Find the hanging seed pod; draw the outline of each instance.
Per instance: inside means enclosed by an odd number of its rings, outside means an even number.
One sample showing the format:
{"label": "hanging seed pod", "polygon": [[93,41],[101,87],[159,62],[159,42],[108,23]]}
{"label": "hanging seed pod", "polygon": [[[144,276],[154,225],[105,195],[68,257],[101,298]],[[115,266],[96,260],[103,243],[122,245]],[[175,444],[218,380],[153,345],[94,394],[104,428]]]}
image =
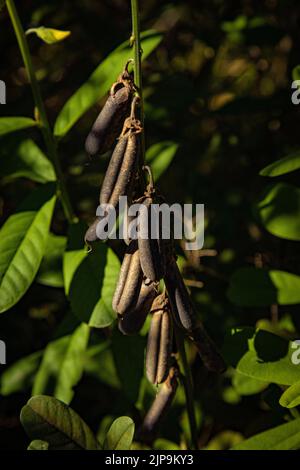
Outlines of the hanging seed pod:
{"label": "hanging seed pod", "polygon": [[112,302],[113,309],[121,316],[122,316],[131,311],[137,303],[142,284],[143,276],[140,264],[138,247],[136,241],[132,241],[128,247],[122,263],[119,278]]}
{"label": "hanging seed pod", "polygon": [[86,151],[89,155],[94,156],[97,154],[101,155],[110,149],[121,132],[124,120],[128,116],[130,109],[130,105],[134,89],[132,77],[128,72],[127,69],[128,64],[126,64],[125,69],[119,79],[112,85],[109,96],[106,102],[94,124],[86,140],[85,147]]}
{"label": "hanging seed pod", "polygon": [[137,168],[138,154],[138,135],[142,129],[139,121],[129,118],[125,122],[122,133],[113,153],[101,188],[100,197],[100,204],[110,204],[114,207],[117,207],[119,201],[119,197],[127,195],[128,197],[131,191],[130,191]]}
{"label": "hanging seed pod", "polygon": [[89,227],[85,234],[85,238],[84,239],[87,244],[98,240],[97,234],[96,232],[97,226],[100,220],[100,217],[96,217],[94,221]]}
{"label": "hanging seed pod", "polygon": [[121,332],[125,335],[132,335],[136,334],[140,331],[144,324],[147,316],[150,311],[151,306],[154,299],[157,294],[156,290],[153,284],[147,285],[142,281],[142,286],[140,292],[136,305],[127,313],[119,319],[118,323],[118,327]]}
{"label": "hanging seed pod", "polygon": [[153,314],[150,329],[148,335],[146,354],[146,375],[150,382],[154,384],[161,384],[167,377],[170,365],[170,360],[172,348],[172,327],[168,303],[165,302],[165,295],[163,294],[154,301],[152,308]]}
{"label": "hanging seed pod", "polygon": [[217,372],[223,372],[226,368],[224,361],[215,344],[206,332],[200,321],[196,319],[196,315],[186,287],[183,280],[176,262],[173,258],[168,267],[167,273],[165,277],[165,282],[171,306],[172,313],[175,321],[179,327],[183,328],[196,346],[199,354],[205,366],[210,370]]}
{"label": "hanging seed pod", "polygon": [[190,331],[197,326],[196,314],[191,303],[190,297],[179,270],[176,262],[174,257],[170,262],[164,279],[170,302],[174,319],[178,325],[188,331]]}
{"label": "hanging seed pod", "polygon": [[139,439],[145,442],[151,442],[153,441],[158,430],[159,426],[161,422],[168,410],[170,406],[175,395],[178,384],[177,380],[178,374],[178,370],[176,367],[172,367],[166,380],[162,385],[159,392],[156,396],[154,401],[145,417],[141,427],[138,433],[138,439]]}

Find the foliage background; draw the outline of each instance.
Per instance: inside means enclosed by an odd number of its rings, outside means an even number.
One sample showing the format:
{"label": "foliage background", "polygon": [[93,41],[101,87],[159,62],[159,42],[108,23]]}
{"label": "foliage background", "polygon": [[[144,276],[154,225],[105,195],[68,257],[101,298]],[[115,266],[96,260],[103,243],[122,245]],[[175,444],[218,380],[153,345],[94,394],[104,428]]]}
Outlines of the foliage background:
{"label": "foliage background", "polygon": [[[163,41],[145,62],[143,70],[146,106],[146,146],[166,141],[178,145],[178,150],[170,163],[162,161],[164,173],[159,180],[159,187],[169,202],[205,203],[207,221],[205,249],[202,253],[180,253],[185,276],[203,321],[220,346],[232,326],[259,326],[293,339],[299,337],[299,304],[277,301],[276,287],[272,299],[257,303],[258,293],[247,278],[243,281],[239,271],[236,275],[246,293],[240,301],[227,295],[231,277],[241,267],[262,267],[299,274],[299,248],[295,237],[291,240],[272,235],[258,218],[257,205],[271,181],[258,174],[263,167],[299,149],[299,108],[291,103],[291,83],[294,69],[299,61],[299,2],[274,0],[254,1],[232,1],[214,0],[161,2],[154,0],[143,0],[142,5],[142,30],[155,29],[163,33]],[[35,1],[23,0],[18,6],[23,25],[27,28],[42,25],[71,31],[71,36],[63,42],[49,46],[34,36],[29,37],[31,53],[50,119],[52,124],[66,101],[87,78],[99,63],[119,44],[128,38],[131,28],[129,5],[125,0],[97,1]],[[117,337],[115,343],[123,355],[104,345],[111,339],[111,331],[96,330],[92,332],[91,344],[104,349],[89,362],[75,390],[72,406],[96,432],[103,418],[99,433],[115,416],[129,415],[139,422],[154,393],[143,380],[140,390],[140,401],[136,402],[142,375],[144,336],[133,338]],[[204,370],[194,351],[190,350],[199,423],[199,445],[214,448],[229,447],[240,439],[285,422],[286,410],[278,405],[279,385],[268,386],[263,393],[243,394],[232,386],[233,368],[222,377],[216,377]],[[61,287],[51,287],[39,282],[37,278],[20,302],[0,317],[0,336],[7,344],[8,368],[19,359],[45,348],[70,310],[70,306]],[[60,157],[73,203],[80,220],[89,223],[93,217],[100,184],[107,163],[105,159],[89,161],[84,151],[84,140],[99,109],[99,104],[86,113],[60,143]],[[33,116],[32,96],[7,12],[0,12],[1,78],[7,85],[7,105],[0,107],[1,115]],[[30,388],[36,371],[25,372],[20,365],[14,376],[15,389],[5,391],[0,381],[0,445],[2,449],[24,449],[28,441],[19,423],[19,411],[30,396]],[[37,183],[25,178],[10,179],[4,176],[1,186],[1,219],[3,223]],[[183,397],[179,391],[177,400],[159,436],[179,444],[188,432]],[[19,139],[31,137],[43,148],[38,132],[31,129],[2,137],[0,149],[1,164],[11,156]],[[67,228],[59,205],[51,227],[52,234],[65,236]],[[290,226],[299,215],[300,195],[293,202],[293,208],[284,206],[280,213],[290,212],[291,219],[282,219],[279,225]],[[298,171],[276,179],[295,186],[300,181]],[[120,370],[132,367],[133,361],[137,366],[132,378],[120,376]],[[51,267],[55,279],[60,279],[59,258]],[[125,356],[121,365],[115,359],[121,355]],[[120,256],[122,248],[116,244],[115,249]],[[72,331],[72,319],[65,331]]]}

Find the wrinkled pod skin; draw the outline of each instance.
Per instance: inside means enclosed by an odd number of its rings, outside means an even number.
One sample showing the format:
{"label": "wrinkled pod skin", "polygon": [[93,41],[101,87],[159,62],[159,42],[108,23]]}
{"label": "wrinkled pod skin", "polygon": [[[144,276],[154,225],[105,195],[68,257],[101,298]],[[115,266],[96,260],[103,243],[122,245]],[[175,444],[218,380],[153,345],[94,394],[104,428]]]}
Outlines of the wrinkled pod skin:
{"label": "wrinkled pod skin", "polygon": [[155,287],[151,284],[147,285],[143,280],[139,295],[136,303],[129,312],[128,312],[121,317],[118,322],[118,327],[121,332],[125,335],[135,335],[141,330],[150,311],[151,306],[154,299],[157,294]]}
{"label": "wrinkled pod skin", "polygon": [[226,365],[215,344],[209,336],[200,321],[196,319],[196,314],[189,295],[176,262],[174,258],[170,262],[164,279],[171,306],[171,309],[174,319],[178,326],[184,329],[186,333],[195,345],[202,360],[207,369],[217,372],[222,372],[226,369]]}
{"label": "wrinkled pod skin", "polygon": [[133,83],[131,77],[127,74],[125,78],[121,77],[117,82],[112,85],[109,96],[105,104],[92,127],[92,128],[86,140],[85,147],[87,153],[91,156],[100,155],[108,151],[113,145],[122,130],[123,122],[129,114],[131,101],[133,94]]}
{"label": "wrinkled pod skin", "polygon": [[138,431],[137,435],[137,439],[141,440],[141,441],[150,443],[154,440],[161,422],[166,414],[174,398],[177,389],[178,383],[177,379],[178,375],[178,368],[172,367],[169,372],[168,377],[162,385],[151,406],[145,417],[141,427]]}
{"label": "wrinkled pod skin", "polygon": [[152,316],[150,328],[148,335],[146,354],[146,374],[149,381],[154,384],[160,384],[166,379],[169,370],[172,347],[172,326],[169,307],[164,301],[165,296],[162,293],[154,302],[152,308],[153,313]]}
{"label": "wrinkled pod skin", "polygon": [[[140,255],[141,265],[144,275],[153,282],[158,281],[163,278],[166,268],[166,253],[165,251],[166,241],[161,239],[161,227],[159,227],[158,212],[154,209],[152,197],[145,197],[145,198],[141,205],[141,210],[139,218],[139,230],[138,243]],[[153,213],[157,221],[157,229],[151,218],[151,213]],[[156,238],[152,239],[151,232],[151,227],[156,234]]]}
{"label": "wrinkled pod skin", "polygon": [[113,298],[112,307],[120,316],[122,316],[130,312],[136,306],[139,296],[143,279],[143,275],[140,264],[139,253],[136,241],[132,241],[126,251],[122,264],[117,285]]}

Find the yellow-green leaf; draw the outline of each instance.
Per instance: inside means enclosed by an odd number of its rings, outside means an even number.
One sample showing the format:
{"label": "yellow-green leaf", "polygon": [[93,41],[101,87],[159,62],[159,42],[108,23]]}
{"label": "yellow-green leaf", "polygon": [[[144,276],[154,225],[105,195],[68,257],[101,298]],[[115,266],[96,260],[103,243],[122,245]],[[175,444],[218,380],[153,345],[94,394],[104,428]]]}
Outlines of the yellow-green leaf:
{"label": "yellow-green leaf", "polygon": [[299,405],[300,403],[300,381],[292,385],[282,394],[279,402],[281,406],[288,408],[293,408]]}
{"label": "yellow-green leaf", "polygon": [[61,41],[67,38],[72,33],[69,31],[64,31],[51,28],[47,28],[43,26],[42,26],[35,28],[31,28],[26,31],[26,34],[35,34],[46,43],[49,44],[53,44]]}

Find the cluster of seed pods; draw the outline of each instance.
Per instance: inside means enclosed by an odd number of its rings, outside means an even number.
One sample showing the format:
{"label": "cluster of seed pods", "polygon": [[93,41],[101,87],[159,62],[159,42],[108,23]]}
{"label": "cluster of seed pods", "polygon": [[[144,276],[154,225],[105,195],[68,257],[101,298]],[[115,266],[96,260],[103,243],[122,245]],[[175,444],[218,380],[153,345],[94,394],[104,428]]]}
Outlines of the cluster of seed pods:
{"label": "cluster of seed pods", "polygon": [[[139,196],[141,175],[140,136],[143,131],[140,121],[135,117],[138,104],[134,82],[126,66],[118,81],[111,86],[110,94],[86,141],[86,150],[90,155],[103,154],[115,144],[100,192],[100,204],[109,204],[118,209],[119,196],[127,196],[129,202],[139,203],[140,209],[137,223],[138,234],[136,239],[126,238],[127,247],[121,267],[119,277],[113,298],[112,306],[118,317],[118,328],[125,335],[138,334],[150,313],[151,320],[147,343],[145,366],[148,380],[156,386],[161,384],[159,391],[139,430],[138,437],[146,441],[154,439],[158,427],[176,392],[179,371],[174,352],[173,330],[178,327],[195,345],[205,366],[212,371],[221,372],[225,369],[225,364],[215,345],[198,319],[187,289],[177,265],[173,250],[172,240],[163,240],[159,223],[153,227],[155,207],[163,201],[157,194],[154,187],[150,167],[144,167],[150,175],[150,181],[143,195]],[[85,241],[90,243],[98,240],[97,227],[101,218],[97,217],[86,232]],[[160,293],[160,280],[164,281],[165,289]],[[159,230],[153,238],[153,228]]]}

